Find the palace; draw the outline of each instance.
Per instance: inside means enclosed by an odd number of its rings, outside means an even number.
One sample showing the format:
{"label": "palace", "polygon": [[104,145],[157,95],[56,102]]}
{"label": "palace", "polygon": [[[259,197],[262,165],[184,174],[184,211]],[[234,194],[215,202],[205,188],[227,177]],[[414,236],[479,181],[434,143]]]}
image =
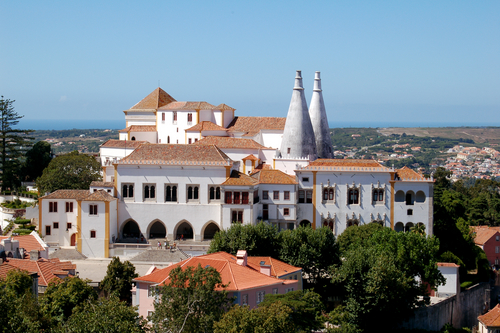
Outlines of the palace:
{"label": "palace", "polygon": [[256,224],[260,221],[274,224],[281,230],[306,225],[316,228],[327,226],[336,236],[352,225],[376,223],[401,231],[407,231],[413,226],[421,224],[429,236],[433,229],[433,181],[408,168],[396,169],[384,166],[373,160],[334,159],[333,150],[321,85],[320,73],[316,72],[311,103],[307,106],[301,74],[297,71],[287,118],[235,116],[235,109],[225,104],[213,105],[206,102],[177,101],[159,87],[125,112],[126,128],[120,131],[118,140],[109,140],[101,146],[100,157],[103,169],[103,182],[93,182],[89,190],[58,190],[39,199],[39,220],[41,233],[47,243],[53,246],[74,246],[87,257],[105,257],[128,254],[112,245],[118,242],[144,242],[156,238],[205,240],[212,238],[216,231],[230,227],[232,223]]}

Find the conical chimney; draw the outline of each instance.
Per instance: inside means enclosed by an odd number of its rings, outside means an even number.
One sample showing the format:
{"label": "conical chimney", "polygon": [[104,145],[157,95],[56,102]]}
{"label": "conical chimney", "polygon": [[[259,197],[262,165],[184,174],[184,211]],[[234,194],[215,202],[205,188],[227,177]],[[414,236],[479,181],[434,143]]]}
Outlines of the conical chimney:
{"label": "conical chimney", "polygon": [[304,158],[308,157],[312,160],[317,159],[317,154],[314,133],[310,118],[304,93],[304,89],[302,83],[301,71],[296,71],[295,84],[293,90],[284,130],[281,147],[281,156],[285,158]]}
{"label": "conical chimney", "polygon": [[334,158],[333,147],[330,134],[328,121],[321,88],[320,72],[316,71],[315,77],[313,93],[309,110],[309,114],[314,132],[318,158]]}

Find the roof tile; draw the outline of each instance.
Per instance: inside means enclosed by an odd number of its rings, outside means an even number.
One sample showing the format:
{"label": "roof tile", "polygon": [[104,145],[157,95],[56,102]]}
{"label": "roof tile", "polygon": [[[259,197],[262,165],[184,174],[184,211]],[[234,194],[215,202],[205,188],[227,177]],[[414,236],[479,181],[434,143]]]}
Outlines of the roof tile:
{"label": "roof tile", "polygon": [[230,137],[208,136],[194,143],[200,145],[215,145],[220,148],[225,149],[258,149],[267,148],[262,145],[251,139],[247,139]]}
{"label": "roof tile", "polygon": [[229,132],[241,132],[245,133],[244,136],[254,136],[262,130],[284,130],[286,118],[276,117],[235,117],[232,122],[228,126]]}
{"label": "roof tile", "polygon": [[156,89],[143,99],[132,107],[131,110],[142,109],[157,109],[161,107],[170,103],[175,102],[175,99],[167,93],[162,89],[158,87]]}

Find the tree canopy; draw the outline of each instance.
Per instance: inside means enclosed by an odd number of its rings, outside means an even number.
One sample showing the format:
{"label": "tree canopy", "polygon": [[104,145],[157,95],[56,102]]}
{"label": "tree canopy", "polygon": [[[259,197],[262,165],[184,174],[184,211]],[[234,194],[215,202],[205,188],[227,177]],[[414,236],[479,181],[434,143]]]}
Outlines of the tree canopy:
{"label": "tree canopy", "polygon": [[94,157],[74,151],[68,154],[62,155],[55,158],[50,161],[49,165],[45,168],[41,177],[37,178],[36,183],[39,191],[43,193],[50,192],[60,189],[88,189],[92,181],[98,181],[102,179],[100,172],[101,171],[101,167],[99,163]]}
{"label": "tree canopy", "polygon": [[43,170],[47,167],[52,159],[52,153],[51,146],[48,142],[44,141],[39,141],[34,144],[32,148],[26,152],[26,159],[23,164],[22,173],[24,180],[29,181],[34,181],[43,174]]}
{"label": "tree canopy", "polygon": [[33,131],[14,128],[19,122],[19,119],[24,118],[15,111],[13,106],[14,100],[5,99],[1,95],[0,102],[0,163],[2,186],[3,189],[11,188],[20,185],[20,175],[21,159],[32,143],[31,142],[32,138],[27,136]]}
{"label": "tree canopy", "polygon": [[124,301],[130,305],[132,300],[132,280],[139,275],[135,272],[135,268],[128,260],[122,263],[118,257],[113,257],[112,261],[108,265],[107,270],[107,274],[101,282],[100,286],[107,296],[114,294],[122,301]]}

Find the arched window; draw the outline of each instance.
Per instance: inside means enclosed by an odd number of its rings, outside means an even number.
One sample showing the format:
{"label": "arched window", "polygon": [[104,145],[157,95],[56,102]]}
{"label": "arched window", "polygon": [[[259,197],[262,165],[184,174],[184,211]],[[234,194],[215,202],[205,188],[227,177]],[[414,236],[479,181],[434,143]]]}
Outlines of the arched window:
{"label": "arched window", "polygon": [[323,198],[325,201],[328,200],[328,190],[326,187],[324,190],[324,197]]}
{"label": "arched window", "polygon": [[332,201],[333,199],[334,201],[334,190],[335,189],[331,188],[329,190],[329,195],[328,200]]}
{"label": "arched window", "polygon": [[155,186],[153,185],[151,186],[150,187],[150,198],[155,198]]}
{"label": "arched window", "polygon": [[210,200],[214,200],[215,198],[215,189],[214,187],[210,187],[209,192],[209,196]]}
{"label": "arched window", "polygon": [[134,135],[131,139],[131,141],[135,141],[136,139]]}
{"label": "arched window", "polygon": [[199,189],[198,187],[194,187],[194,199],[198,199],[198,196],[199,192],[198,194]]}
{"label": "arched window", "polygon": [[408,191],[406,194],[405,199],[406,197],[406,205],[413,205],[414,203],[414,195],[412,191]]}
{"label": "arched window", "polygon": [[172,201],[172,190],[170,185],[167,185],[166,188],[166,197],[165,201]]}
{"label": "arched window", "polygon": [[169,145],[170,141],[170,136],[168,136],[167,138],[167,142]]}
{"label": "arched window", "polygon": [[382,189],[374,189],[373,192],[373,200],[374,204],[378,203],[382,203],[383,201],[384,194],[384,190]]}
{"label": "arched window", "polygon": [[348,192],[348,204],[359,204],[359,190],[356,188],[350,188]]}
{"label": "arched window", "polygon": [[177,186],[172,186],[172,201],[176,202],[177,200]]}
{"label": "arched window", "polygon": [[188,200],[193,199],[193,189],[190,185],[188,188]]}
{"label": "arched window", "polygon": [[150,198],[149,186],[146,185],[144,188],[144,193],[145,191],[144,196],[146,198]]}
{"label": "arched window", "polygon": [[220,187],[217,187],[216,189],[215,198],[216,200],[220,200],[221,196],[221,194]]}

